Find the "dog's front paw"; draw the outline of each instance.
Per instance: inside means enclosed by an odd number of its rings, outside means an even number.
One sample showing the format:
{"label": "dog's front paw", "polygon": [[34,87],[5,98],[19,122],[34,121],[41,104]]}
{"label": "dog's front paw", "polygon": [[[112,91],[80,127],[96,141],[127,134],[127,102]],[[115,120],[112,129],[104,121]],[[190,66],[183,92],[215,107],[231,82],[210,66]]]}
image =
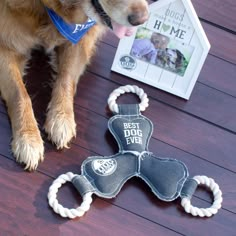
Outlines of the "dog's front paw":
{"label": "dog's front paw", "polygon": [[72,114],[60,113],[54,113],[53,111],[49,111],[44,127],[45,130],[48,134],[48,138],[56,145],[57,149],[69,148],[69,143],[71,142],[72,138],[76,137],[76,124],[74,118],[73,112],[70,113]]}
{"label": "dog's front paw", "polygon": [[15,157],[17,162],[18,162],[25,165],[25,170],[27,170],[32,171],[36,169],[39,163],[39,162],[43,161],[44,157],[44,148],[43,141],[38,130],[38,133],[37,131],[34,133],[30,132],[30,133],[26,132],[20,133],[16,135],[13,137],[12,144],[12,150],[13,154]]}

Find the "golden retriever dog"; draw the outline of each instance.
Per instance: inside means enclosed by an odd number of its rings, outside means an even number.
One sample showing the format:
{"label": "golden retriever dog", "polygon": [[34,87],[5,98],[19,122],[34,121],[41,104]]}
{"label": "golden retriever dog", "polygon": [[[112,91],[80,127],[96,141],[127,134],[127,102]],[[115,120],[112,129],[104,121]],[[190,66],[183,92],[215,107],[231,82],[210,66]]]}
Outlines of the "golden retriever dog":
{"label": "golden retriever dog", "polygon": [[[67,148],[70,141],[76,134],[76,125],[74,117],[73,100],[77,85],[79,79],[83,73],[94,51],[96,42],[99,38],[104,30],[110,27],[118,36],[131,35],[130,27],[136,26],[145,22],[148,17],[148,4],[146,0],[0,0],[0,7],[0,88],[1,96],[4,100],[6,104],[11,123],[13,137],[11,145],[13,154],[18,162],[23,164],[26,169],[31,171],[37,168],[39,162],[44,159],[44,146],[33,111],[31,100],[27,92],[22,79],[24,73],[24,69],[31,54],[31,50],[39,45],[44,47],[48,53],[54,52],[54,65],[57,69],[57,75],[52,88],[52,96],[48,108],[44,128],[47,133],[50,140],[55,144],[58,149]],[[69,25],[75,24],[75,31],[83,26],[85,22],[95,21],[96,22],[76,44],[68,40],[58,29],[49,12],[63,20],[63,22]]]}

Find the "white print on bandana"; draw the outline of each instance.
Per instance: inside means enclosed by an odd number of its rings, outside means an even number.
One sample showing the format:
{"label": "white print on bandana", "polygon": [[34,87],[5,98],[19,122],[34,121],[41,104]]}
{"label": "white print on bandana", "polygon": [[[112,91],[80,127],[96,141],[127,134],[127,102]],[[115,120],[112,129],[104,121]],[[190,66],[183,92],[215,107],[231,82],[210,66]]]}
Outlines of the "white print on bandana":
{"label": "white print on bandana", "polygon": [[75,28],[73,32],[72,33],[74,34],[84,30],[86,30],[90,28],[94,25],[94,21],[90,19],[88,19],[88,21],[84,24],[75,24]]}
{"label": "white print on bandana", "polygon": [[70,41],[75,44],[77,44],[80,40],[87,32],[88,30],[96,24],[96,22],[90,19],[88,19],[88,21],[83,24],[69,24],[66,22],[58,15],[52,10],[48,8],[46,8],[47,11],[53,23],[62,36],[69,40]]}

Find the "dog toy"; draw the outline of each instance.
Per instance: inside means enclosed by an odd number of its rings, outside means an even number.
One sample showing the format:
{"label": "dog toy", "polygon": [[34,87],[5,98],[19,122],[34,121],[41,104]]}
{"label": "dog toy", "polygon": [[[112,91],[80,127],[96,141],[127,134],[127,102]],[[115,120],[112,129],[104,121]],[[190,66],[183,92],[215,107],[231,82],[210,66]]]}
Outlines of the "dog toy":
{"label": "dog toy", "polygon": [[[64,217],[74,218],[83,216],[89,209],[92,202],[92,194],[105,198],[114,198],[119,192],[126,181],[135,176],[139,177],[147,183],[155,195],[160,199],[166,201],[172,201],[179,197],[182,197],[181,204],[186,212],[194,216],[209,217],[217,213],[221,206],[222,200],[222,193],[218,186],[213,179],[203,176],[196,176],[192,178],[189,177],[188,170],[184,163],[175,159],[159,157],[148,151],[148,146],[153,130],[153,123],[146,117],[141,115],[140,111],[144,111],[148,106],[148,100],[147,96],[142,89],[136,86],[127,85],[114,90],[110,95],[108,99],[108,104],[111,111],[116,114],[108,120],[108,128],[116,140],[119,146],[119,152],[112,156],[98,156],[88,157],[82,164],[81,171],[81,175],[74,174],[70,172],[60,175],[53,183],[49,189],[48,198],[49,204],[53,209],[57,213]],[[83,200],[82,204],[76,209],[71,209],[65,208],[58,203],[57,196],[58,189],[67,182],[71,182],[82,196]],[[210,208],[198,208],[191,205],[191,198],[199,184],[206,186],[212,191],[214,198],[214,202]],[[125,104],[117,105],[116,100],[120,95],[128,92],[136,93],[141,100],[141,104]]]}

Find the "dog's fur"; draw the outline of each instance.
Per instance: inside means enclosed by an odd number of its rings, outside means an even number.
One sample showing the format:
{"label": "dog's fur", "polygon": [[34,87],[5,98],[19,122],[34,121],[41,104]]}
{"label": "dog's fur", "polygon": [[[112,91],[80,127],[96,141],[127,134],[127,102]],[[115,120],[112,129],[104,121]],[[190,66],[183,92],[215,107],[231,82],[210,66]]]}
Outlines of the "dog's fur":
{"label": "dog's fur", "polygon": [[[49,53],[57,48],[56,60],[58,69],[57,74],[57,78],[54,83],[52,93],[52,97],[48,107],[48,111],[44,128],[52,142],[59,148],[68,147],[68,143],[76,134],[76,126],[74,118],[73,103],[73,97],[75,93],[78,80],[84,71],[86,66],[89,62],[94,50],[96,41],[104,30],[106,28],[101,18],[92,5],[90,0],[0,0],[0,89],[1,95],[6,103],[11,122],[13,135],[12,144],[12,150],[17,161],[24,164],[26,169],[33,170],[37,167],[39,162],[43,160],[44,156],[44,145],[34,115],[30,98],[22,80],[24,69],[32,49],[39,45],[44,46]],[[146,0],[99,0],[100,4],[109,17],[118,23],[129,26],[128,16],[135,16],[136,24],[139,24],[138,18],[142,15],[141,12],[147,11],[147,4]],[[45,7],[52,9],[68,23],[85,23],[88,17],[97,21],[97,23],[81,40],[78,44],[73,45],[60,35],[47,14]]]}

